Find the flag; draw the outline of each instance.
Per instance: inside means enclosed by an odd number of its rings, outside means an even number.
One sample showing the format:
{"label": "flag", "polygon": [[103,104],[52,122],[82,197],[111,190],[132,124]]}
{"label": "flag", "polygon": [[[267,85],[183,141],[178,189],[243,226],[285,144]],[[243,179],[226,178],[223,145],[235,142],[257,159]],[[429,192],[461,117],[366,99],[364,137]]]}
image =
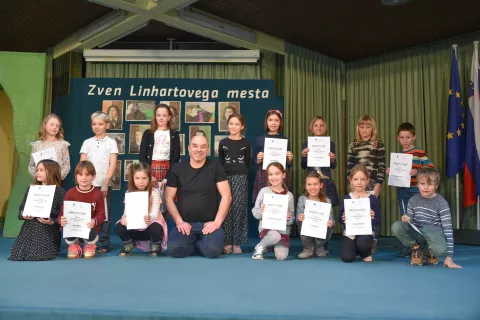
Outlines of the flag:
{"label": "flag", "polygon": [[465,147],[464,132],[463,109],[461,102],[461,96],[460,81],[457,61],[455,51],[453,50],[452,57],[451,70],[450,85],[448,101],[448,116],[446,140],[446,174],[448,178],[454,177],[463,168],[465,160]]}
{"label": "flag", "polygon": [[464,207],[468,207],[477,203],[477,196],[480,195],[480,112],[479,77],[478,48],[478,41],[474,41],[474,51],[472,60],[471,79],[469,86],[469,107],[466,111],[466,134],[465,159],[464,182]]}

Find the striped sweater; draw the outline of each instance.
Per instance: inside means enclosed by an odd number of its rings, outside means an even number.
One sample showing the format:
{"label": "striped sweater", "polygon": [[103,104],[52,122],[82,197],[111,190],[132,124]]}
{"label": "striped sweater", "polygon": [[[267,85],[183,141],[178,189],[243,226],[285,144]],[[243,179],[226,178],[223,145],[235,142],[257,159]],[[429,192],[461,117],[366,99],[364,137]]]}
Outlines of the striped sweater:
{"label": "striped sweater", "polygon": [[351,169],[357,164],[362,164],[366,167],[370,175],[370,180],[372,180],[376,183],[383,184],[385,177],[386,166],[385,151],[385,147],[383,142],[379,140],[375,141],[363,141],[359,142],[355,140],[348,146],[347,171],[347,179],[349,178]]}
{"label": "striped sweater", "polygon": [[418,194],[409,199],[406,215],[410,218],[410,222],[421,229],[440,230],[444,233],[447,243],[447,256],[452,258],[454,251],[453,230],[451,214],[449,206],[446,200],[439,194],[432,198],[425,198]]}
{"label": "striped sweater", "polygon": [[[434,166],[427,156],[426,152],[424,150],[414,147],[410,149],[405,151],[401,151],[401,153],[407,154],[411,154],[413,157],[412,169],[420,170],[420,169],[428,167],[433,168]],[[411,176],[411,184],[410,188],[401,188],[404,189],[409,189],[412,191],[418,192],[418,189],[417,180],[416,176]]]}

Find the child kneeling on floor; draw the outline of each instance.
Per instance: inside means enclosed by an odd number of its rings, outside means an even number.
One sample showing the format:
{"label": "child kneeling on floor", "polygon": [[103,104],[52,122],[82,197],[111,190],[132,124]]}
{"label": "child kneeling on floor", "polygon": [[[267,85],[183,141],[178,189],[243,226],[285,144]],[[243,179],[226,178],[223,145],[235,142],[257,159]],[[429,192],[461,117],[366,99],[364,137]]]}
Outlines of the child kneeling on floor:
{"label": "child kneeling on floor", "polygon": [[448,203],[441,195],[436,192],[440,182],[440,173],[433,168],[425,168],[417,172],[417,180],[420,193],[414,196],[409,200],[406,214],[402,216],[402,221],[398,221],[393,224],[391,229],[393,234],[407,247],[412,249],[411,265],[423,265],[425,254],[427,259],[427,264],[438,264],[440,256],[446,255],[444,266],[451,268],[462,268],[452,261],[454,250],[453,229],[450,209]]}

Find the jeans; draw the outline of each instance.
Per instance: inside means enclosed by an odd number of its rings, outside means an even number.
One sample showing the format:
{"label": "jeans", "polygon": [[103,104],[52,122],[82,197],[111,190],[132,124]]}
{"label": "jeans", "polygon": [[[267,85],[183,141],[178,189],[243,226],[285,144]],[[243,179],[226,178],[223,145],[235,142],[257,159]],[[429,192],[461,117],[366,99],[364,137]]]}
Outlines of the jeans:
{"label": "jeans", "polygon": [[417,189],[413,190],[410,188],[397,188],[397,195],[399,204],[400,212],[401,215],[406,214],[408,202],[410,198],[419,193]]}
{"label": "jeans", "polygon": [[223,249],[224,237],[224,231],[222,227],[210,234],[205,235],[201,232],[205,223],[203,222],[188,222],[191,226],[190,235],[182,234],[175,226],[170,232],[168,243],[168,251],[171,256],[177,258],[185,257],[193,255],[196,253],[209,258],[215,258],[221,255]]}
{"label": "jeans", "polygon": [[[106,200],[106,219],[102,224],[100,227],[99,238],[99,246],[102,248],[108,248],[110,244],[110,231],[111,209],[111,204],[112,188],[110,185],[108,188]],[[101,189],[101,187],[96,187],[97,189]]]}
{"label": "jeans", "polygon": [[428,247],[429,252],[436,257],[445,256],[447,251],[447,242],[442,230],[423,228],[418,228],[421,232],[421,234],[411,228],[409,224],[399,221],[393,223],[391,229],[392,233],[401,241],[403,245],[409,248],[417,244],[421,244],[423,239]]}

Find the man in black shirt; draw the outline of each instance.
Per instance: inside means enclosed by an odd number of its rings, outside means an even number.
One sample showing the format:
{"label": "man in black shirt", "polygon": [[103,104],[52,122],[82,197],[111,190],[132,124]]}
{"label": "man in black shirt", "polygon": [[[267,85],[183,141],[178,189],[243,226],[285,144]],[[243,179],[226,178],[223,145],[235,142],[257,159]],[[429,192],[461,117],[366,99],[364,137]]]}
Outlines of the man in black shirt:
{"label": "man in black shirt", "polygon": [[[166,177],[167,181],[165,195],[165,201],[168,211],[177,226],[170,233],[168,244],[168,251],[172,257],[184,257],[197,253],[213,259],[220,256],[223,248],[224,238],[224,232],[222,228],[222,224],[229,210],[231,199],[231,193],[226,174],[218,160],[206,160],[209,149],[208,140],[203,136],[194,136],[188,146],[190,161],[176,163],[169,171]],[[221,197],[220,205],[217,204],[218,192]],[[177,203],[173,202],[176,195],[178,199]]]}

